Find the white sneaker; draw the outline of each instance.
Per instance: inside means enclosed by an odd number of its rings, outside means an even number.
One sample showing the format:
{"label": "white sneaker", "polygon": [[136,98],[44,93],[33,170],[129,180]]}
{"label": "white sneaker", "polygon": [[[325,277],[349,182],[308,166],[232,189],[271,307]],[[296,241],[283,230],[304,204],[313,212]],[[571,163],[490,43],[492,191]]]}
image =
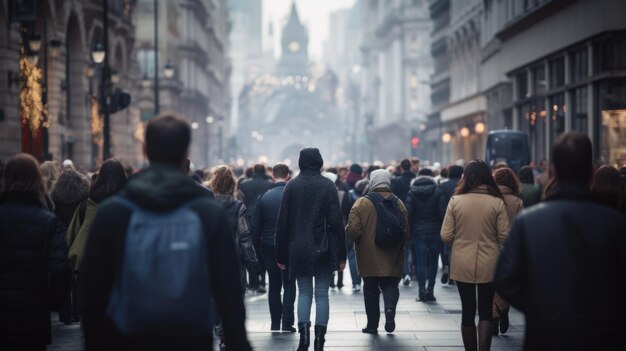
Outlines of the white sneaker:
{"label": "white sneaker", "polygon": [[353,284],[352,292],[360,292],[361,288],[360,284],[355,284],[354,286]]}
{"label": "white sneaker", "polygon": [[410,275],[407,274],[403,279],[403,285],[405,286],[409,286],[411,281],[411,279]]}

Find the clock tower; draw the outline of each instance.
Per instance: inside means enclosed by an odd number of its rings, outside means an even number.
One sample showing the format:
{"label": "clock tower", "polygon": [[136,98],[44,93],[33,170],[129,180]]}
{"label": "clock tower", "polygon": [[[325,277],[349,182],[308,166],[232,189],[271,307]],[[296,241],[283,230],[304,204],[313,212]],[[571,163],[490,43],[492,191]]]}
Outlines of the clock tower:
{"label": "clock tower", "polygon": [[308,33],[307,29],[301,22],[299,18],[296,6],[294,0],[289,19],[282,31],[281,48],[281,58],[277,70],[277,74],[284,76],[288,75],[299,76],[303,76],[308,74]]}

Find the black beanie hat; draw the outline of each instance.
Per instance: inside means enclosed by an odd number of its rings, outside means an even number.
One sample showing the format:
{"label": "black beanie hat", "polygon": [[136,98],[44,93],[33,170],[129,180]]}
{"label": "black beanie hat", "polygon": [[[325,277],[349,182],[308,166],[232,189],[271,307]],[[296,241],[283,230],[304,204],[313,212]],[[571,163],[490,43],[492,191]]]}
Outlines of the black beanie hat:
{"label": "black beanie hat", "polygon": [[301,149],[298,164],[301,171],[306,169],[320,171],[322,167],[324,162],[319,150],[316,148],[307,147],[305,148]]}
{"label": "black beanie hat", "polygon": [[351,165],[349,170],[351,173],[362,174],[363,172],[363,171],[362,167],[358,164],[354,164],[352,165]]}

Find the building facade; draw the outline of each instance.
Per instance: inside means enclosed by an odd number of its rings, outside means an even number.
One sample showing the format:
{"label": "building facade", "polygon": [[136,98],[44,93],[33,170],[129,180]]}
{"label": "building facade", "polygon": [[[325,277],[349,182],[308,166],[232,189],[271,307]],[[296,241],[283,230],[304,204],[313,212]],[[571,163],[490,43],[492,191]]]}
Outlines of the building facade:
{"label": "building facade", "polygon": [[[90,55],[92,47],[97,43],[103,43],[103,10],[101,1],[46,1],[27,3],[4,1],[0,7],[0,44],[4,48],[0,52],[0,159],[19,152],[31,153],[41,160],[48,159],[57,160],[72,159],[78,168],[86,170],[95,168],[102,160],[102,121],[93,99],[99,88],[99,67],[92,65]],[[130,91],[131,96],[136,96],[133,82],[139,78],[133,52],[135,37],[135,28],[132,18],[134,2],[126,0],[110,0],[108,10],[109,41],[108,46],[109,64],[119,75],[120,79],[113,83],[116,87]],[[111,154],[125,163],[139,165],[141,161],[141,148],[135,137],[139,121],[139,110],[133,102],[130,107],[111,115]],[[37,34],[43,43],[35,56],[37,70],[41,69],[40,90],[31,85],[26,90],[31,100],[20,99],[20,79],[25,79],[24,70],[20,68],[20,48],[28,49],[27,42]],[[34,134],[23,121],[26,109],[19,106],[22,101],[29,109],[40,101],[44,110],[31,117],[42,120],[46,111],[48,128],[39,127]],[[48,145],[47,156],[45,150],[44,143]]]}
{"label": "building facade", "polygon": [[370,154],[368,159],[385,161],[404,158],[411,154],[411,132],[423,129],[421,125],[426,123],[431,104],[430,97],[430,79],[432,72],[432,59],[429,53],[430,47],[431,22],[427,0],[397,0],[393,1],[369,0],[363,4],[363,20],[364,36],[361,50],[363,54],[362,70],[363,74],[361,90],[362,102],[361,113],[365,116]]}
{"label": "building facade", "polygon": [[[188,120],[192,127],[192,143],[190,153],[191,160],[196,166],[205,167],[224,161],[227,150],[227,138],[230,128],[230,81],[229,38],[230,30],[228,4],[227,0],[201,0],[167,1],[139,0],[136,15],[137,31],[136,54],[142,75],[140,101],[142,119],[146,121],[152,117],[156,109],[155,74],[159,74],[158,87],[159,111],[176,111]],[[158,23],[158,60],[155,54],[155,10]],[[173,77],[166,77],[164,68],[167,63],[174,69]]]}

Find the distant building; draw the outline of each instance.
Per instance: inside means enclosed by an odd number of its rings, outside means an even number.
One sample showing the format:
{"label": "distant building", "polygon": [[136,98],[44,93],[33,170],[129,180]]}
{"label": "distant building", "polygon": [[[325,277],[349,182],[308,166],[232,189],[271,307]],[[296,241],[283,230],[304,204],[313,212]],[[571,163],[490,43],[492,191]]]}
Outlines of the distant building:
{"label": "distant building", "polygon": [[[430,36],[432,25],[426,0],[404,0],[400,1],[370,0],[363,3],[363,26],[365,30],[362,48],[363,58],[362,68],[363,72],[361,90],[362,106],[361,110],[367,125],[367,134],[370,151],[369,159],[386,161],[404,158],[411,155],[411,135],[413,131],[419,132],[426,123],[431,104],[429,82],[433,67],[430,52]],[[422,150],[416,150],[418,155]]]}

